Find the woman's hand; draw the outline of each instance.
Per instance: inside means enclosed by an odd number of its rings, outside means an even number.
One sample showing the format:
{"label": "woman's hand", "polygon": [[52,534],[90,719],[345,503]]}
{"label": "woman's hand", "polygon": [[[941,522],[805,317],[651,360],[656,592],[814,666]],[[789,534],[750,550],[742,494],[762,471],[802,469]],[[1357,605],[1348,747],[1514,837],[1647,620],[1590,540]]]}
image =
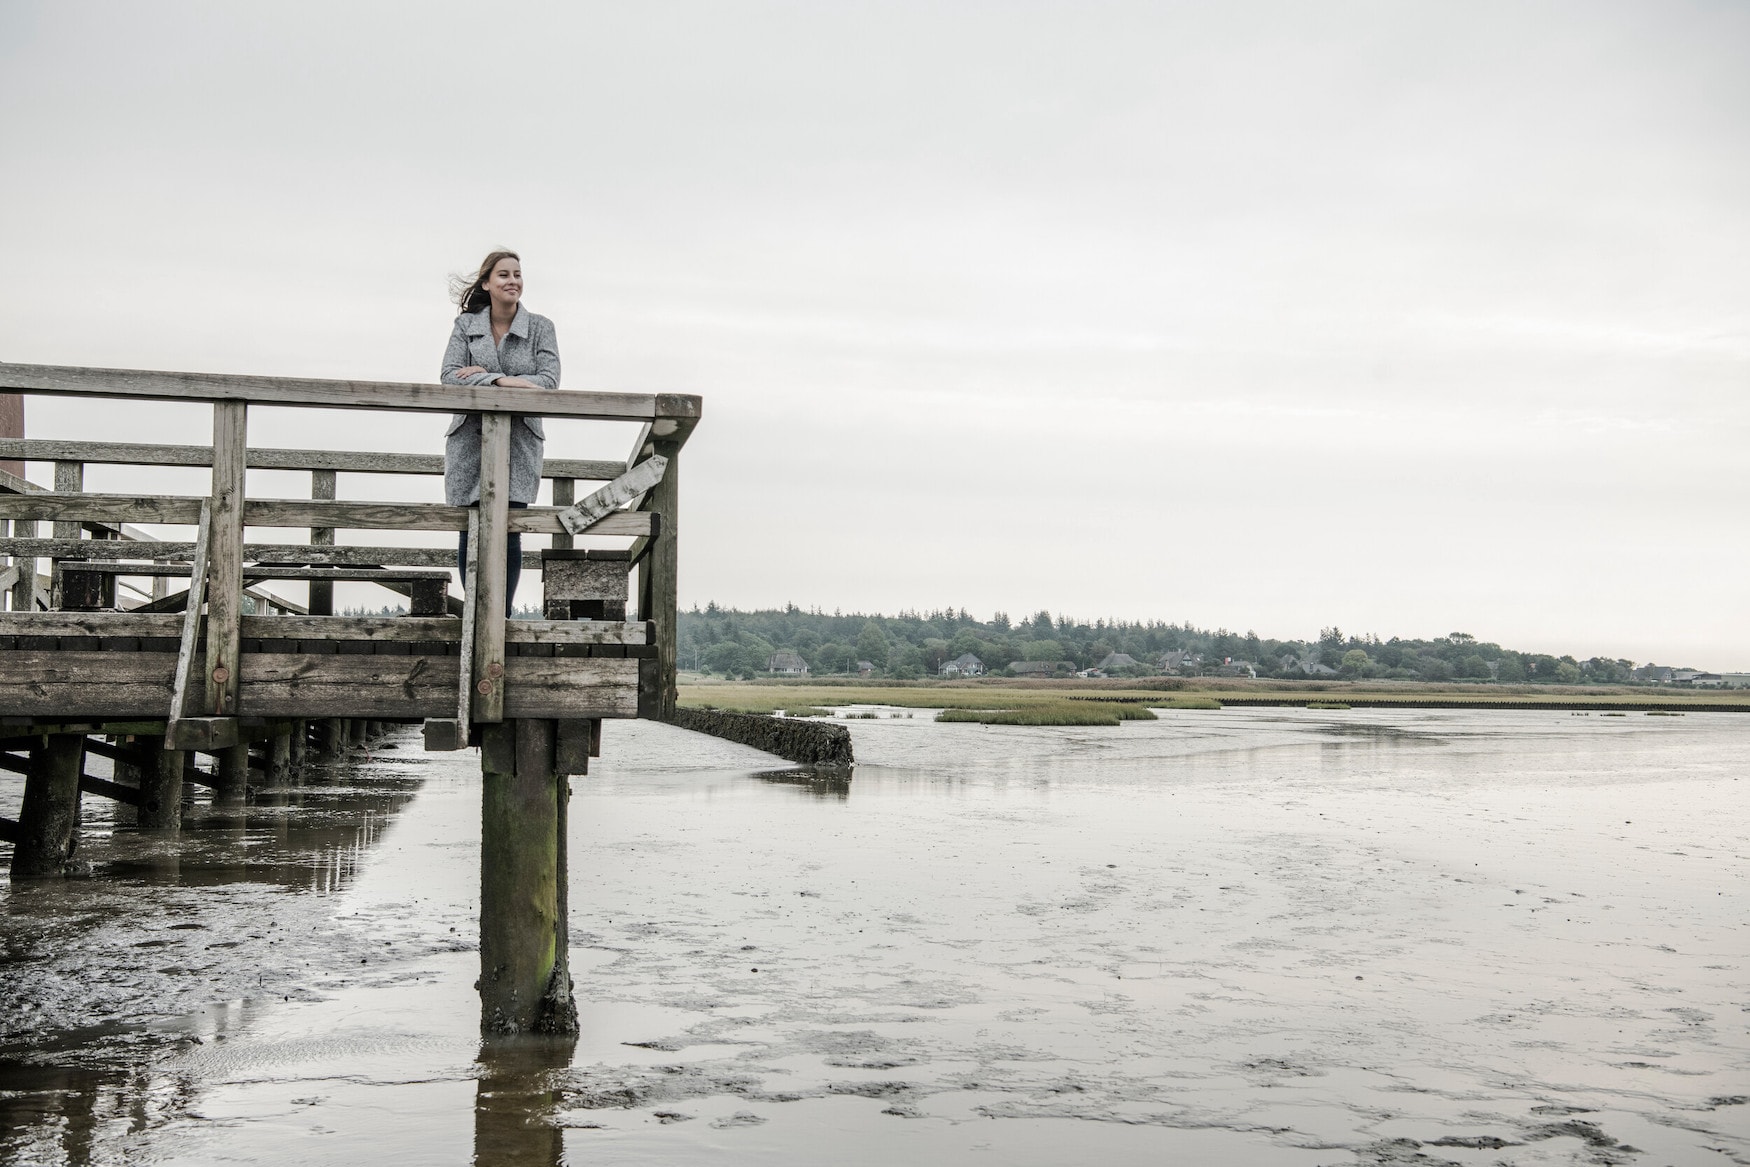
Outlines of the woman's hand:
{"label": "woman's hand", "polygon": [[514,387],[538,389],[543,387],[522,377],[506,376],[500,376],[492,384],[502,387]]}
{"label": "woman's hand", "polygon": [[481,366],[475,365],[457,369],[453,375],[459,379],[465,379],[469,377],[487,371]]}

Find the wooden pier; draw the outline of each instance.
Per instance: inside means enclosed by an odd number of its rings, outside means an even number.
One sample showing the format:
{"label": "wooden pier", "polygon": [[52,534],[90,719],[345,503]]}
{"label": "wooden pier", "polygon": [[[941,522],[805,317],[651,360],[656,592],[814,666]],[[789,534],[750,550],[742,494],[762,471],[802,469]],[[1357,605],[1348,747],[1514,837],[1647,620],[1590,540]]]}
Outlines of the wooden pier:
{"label": "wooden pier", "polygon": [[[310,749],[337,750],[388,723],[422,723],[427,750],[482,749],[481,1023],[495,1033],[575,1028],[567,952],[565,818],[570,778],[599,754],[602,719],[674,716],[679,454],[702,412],[699,397],[293,379],[0,364],[0,392],[111,400],[210,404],[211,444],[165,445],[0,437],[0,459],[55,464],[53,491],[0,470],[0,771],[24,776],[20,818],[0,818],[0,846],[10,845],[12,880],[56,878],[75,870],[81,796],[110,797],[133,806],[142,829],[178,830],[185,783],[198,776],[223,800],[289,781]],[[482,482],[478,507],[338,498],[338,476],[441,476],[442,456],[279,448],[249,441],[250,407],[482,414]],[[509,507],[510,427],[519,414],[620,424],[636,436],[624,461],[547,458],[554,506]],[[211,467],[211,491],[197,496],[85,492],[85,467]],[[507,533],[548,534],[542,620],[505,619]],[[461,599],[448,594],[456,547],[340,543],[337,534],[375,531],[468,533],[467,579]],[[408,598],[407,616],[335,616],[335,583],[371,583]],[[309,473],[309,498],[257,498],[248,491],[250,469]],[[85,773],[91,755],[114,762],[112,780]],[[159,539],[137,525],[170,525],[185,533]],[[293,583],[308,585],[304,604],[281,594]],[[195,753],[215,759],[210,776],[194,770]],[[620,547],[574,548],[580,535]]]}

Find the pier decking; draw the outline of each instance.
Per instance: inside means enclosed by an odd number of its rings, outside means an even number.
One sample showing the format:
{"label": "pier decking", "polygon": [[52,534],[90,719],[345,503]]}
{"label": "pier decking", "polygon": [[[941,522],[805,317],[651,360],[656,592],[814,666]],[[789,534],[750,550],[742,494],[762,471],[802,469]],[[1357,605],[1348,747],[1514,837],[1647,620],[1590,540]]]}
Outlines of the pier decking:
{"label": "pier decking", "polygon": [[[0,438],[0,459],[55,464],[53,491],[0,472],[0,771],[25,775],[21,818],[0,820],[0,843],[11,843],[13,879],[55,877],[75,865],[80,792],[130,802],[144,827],[176,829],[190,751],[214,755],[218,796],[246,797],[253,744],[264,783],[282,779],[310,747],[333,748],[384,722],[423,723],[427,749],[483,748],[482,1003],[489,1029],[565,1027],[571,992],[564,956],[564,811],[567,776],[586,772],[604,719],[674,715],[679,454],[702,413],[699,397],[315,380],[0,364],[0,393],[209,404],[211,445],[159,445],[37,438]],[[252,407],[482,415],[482,482],[478,507],[337,498],[338,477],[441,476],[442,456],[279,448],[249,441]],[[554,505],[509,508],[509,428],[519,414],[620,424],[636,436],[624,461],[547,458]],[[506,533],[552,535],[544,620],[506,620]],[[85,492],[88,465],[210,467],[211,490],[201,495]],[[338,532],[466,532],[470,550],[463,597],[448,595],[455,547],[340,543]],[[408,598],[407,616],[335,616],[335,583],[372,583]],[[309,498],[262,498],[249,492],[249,470],[308,472]],[[84,774],[88,752],[116,761],[115,781]],[[303,604],[282,595],[286,583],[308,585]],[[577,536],[623,544],[582,552]],[[138,524],[175,526],[177,536],[148,535]]]}

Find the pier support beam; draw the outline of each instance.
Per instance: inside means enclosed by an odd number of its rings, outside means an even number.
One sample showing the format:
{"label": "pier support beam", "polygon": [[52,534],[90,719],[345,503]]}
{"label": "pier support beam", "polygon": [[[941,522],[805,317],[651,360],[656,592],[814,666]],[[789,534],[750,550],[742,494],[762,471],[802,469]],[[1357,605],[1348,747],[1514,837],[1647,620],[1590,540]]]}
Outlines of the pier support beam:
{"label": "pier support beam", "polygon": [[309,745],[310,723],[306,720],[298,720],[293,723],[291,734],[289,738],[291,775],[295,779],[301,779]]}
{"label": "pier support beam", "polygon": [[481,750],[483,777],[481,873],[481,974],[478,984],[482,1009],[482,1030],[489,1033],[577,1033],[577,1015],[568,966],[566,817],[570,785],[555,769],[555,723],[549,720],[521,719],[484,726]]}
{"label": "pier support beam", "polygon": [[145,738],[144,742],[151,757],[151,763],[138,767],[141,801],[137,814],[137,824],[142,828],[176,830],[180,828],[183,791],[183,776],[189,757],[188,752],[164,749],[162,738]]}
{"label": "pier support beam", "polygon": [[59,877],[67,874],[76,848],[80,811],[79,783],[84,761],[84,735],[62,734],[47,737],[44,745],[32,746],[10,876],[14,881]]}
{"label": "pier support beam", "polygon": [[215,799],[219,801],[241,802],[246,798],[249,773],[249,746],[246,741],[237,745],[223,748],[217,752]]}
{"label": "pier support beam", "polygon": [[289,784],[292,776],[292,748],[293,735],[291,725],[280,725],[269,740],[266,761],[265,785],[272,787],[281,787]]}

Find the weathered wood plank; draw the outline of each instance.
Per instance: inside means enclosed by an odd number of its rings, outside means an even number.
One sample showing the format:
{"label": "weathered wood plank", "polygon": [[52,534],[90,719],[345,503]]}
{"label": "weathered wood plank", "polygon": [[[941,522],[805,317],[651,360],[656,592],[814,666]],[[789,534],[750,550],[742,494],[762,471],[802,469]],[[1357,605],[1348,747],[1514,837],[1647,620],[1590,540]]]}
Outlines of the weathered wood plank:
{"label": "weathered wood plank", "polygon": [[[27,556],[16,560],[12,566],[18,570],[18,577],[11,587],[11,609],[16,612],[32,612],[38,607],[35,601],[38,586],[37,564],[35,559]],[[37,532],[36,522],[27,520],[16,520],[11,523],[13,536],[28,538],[35,536]],[[9,497],[17,497],[0,494],[0,502]]]}
{"label": "weathered wood plank", "polygon": [[474,687],[472,663],[474,659],[476,634],[476,599],[480,567],[479,517],[477,511],[470,514],[467,536],[467,555],[464,582],[465,597],[462,618],[462,634],[459,660],[463,663],[458,675],[457,717],[465,740],[471,729]]}
{"label": "weathered wood plank", "polygon": [[659,416],[698,417],[699,398],[676,394],[654,395],[429,384],[309,379],[0,363],[0,392],[44,393],[101,398],[125,397],[159,400],[234,401],[268,405],[440,412],[502,412],[599,420],[643,420]]}
{"label": "weathered wood plank", "polygon": [[208,565],[207,644],[205,663],[205,704],[202,713],[217,716],[235,715],[238,711],[240,638],[244,504],[246,492],[247,404],[238,399],[213,403],[214,447]]}
{"label": "weathered wood plank", "polygon": [[46,491],[20,495],[0,494],[0,516],[18,519],[43,519],[54,520],[110,517],[120,521],[183,524],[191,524],[197,520],[201,499],[185,497],[143,497],[97,493],[71,494]]}
{"label": "weathered wood plank", "polygon": [[[197,711],[191,708],[191,691],[194,687],[193,671],[199,643],[207,574],[205,569],[209,555],[211,522],[208,508],[202,504],[193,558],[198,572],[192,576],[186,596],[187,601],[181,624],[179,648],[175,664],[173,687],[168,705],[168,716],[173,723],[178,719],[194,715]],[[25,672],[25,676],[35,677],[35,672]]]}
{"label": "weathered wood plank", "polygon": [[[450,617],[380,617],[265,616],[247,615],[242,618],[242,638],[392,642],[458,642],[463,636],[464,622]],[[187,614],[140,614],[129,612],[64,612],[10,613],[0,613],[0,636],[152,637],[160,638],[180,636]],[[506,623],[506,643],[519,644],[536,643],[578,645],[649,645],[647,622],[514,620]]]}
{"label": "weathered wood plank", "polygon": [[[575,478],[550,475],[552,479],[552,503],[562,511],[575,503]],[[574,545],[573,538],[569,531],[563,531],[552,536],[552,548],[557,549],[571,549]],[[617,467],[608,477],[618,476],[619,470]]]}
{"label": "weathered wood plank", "polygon": [[656,457],[668,458],[666,471],[642,502],[647,512],[660,514],[646,557],[639,567],[641,600],[638,614],[651,622],[654,640],[659,647],[655,716],[665,720],[672,717],[676,704],[676,648],[678,641],[678,565],[679,445],[658,440]]}
{"label": "weathered wood plank", "polygon": [[[296,543],[246,543],[243,558],[250,563],[320,564],[390,567],[453,568],[456,560],[455,547],[327,546]],[[23,539],[0,537],[0,555],[9,554],[100,561],[147,563],[187,562],[194,547],[191,541],[142,542],[119,540],[64,540],[35,538]]]}
{"label": "weathered wood plank", "polygon": [[[56,461],[54,469],[54,490],[58,493],[83,493],[84,469],[83,463],[74,461]],[[77,539],[80,533],[80,525],[76,522],[63,522],[54,523],[52,533],[56,539]]]}
{"label": "weathered wood plank", "polygon": [[506,663],[505,718],[629,718],[637,716],[637,660],[632,658],[512,657]]}
{"label": "weathered wood plank", "polygon": [[23,635],[39,636],[126,636],[175,637],[180,635],[184,617],[173,614],[138,615],[131,613],[103,612],[62,612],[16,613],[0,613],[0,637]]}
{"label": "weathered wood plank", "polygon": [[[242,739],[240,719],[236,717],[189,717],[170,722],[166,728],[165,741],[169,750],[176,751],[196,750],[211,753],[236,747]],[[185,778],[217,789],[223,783],[185,772]]]}
{"label": "weathered wood plank", "polygon": [[267,717],[325,716],[344,711],[355,719],[375,717],[445,717],[454,709],[461,668],[460,657],[398,656],[345,654],[320,656],[262,653],[246,655],[243,662],[245,676],[242,699],[251,715]]}
{"label": "weathered wood plank", "polygon": [[[308,592],[308,605],[311,615],[333,615],[333,588],[330,582],[312,582]],[[337,473],[332,470],[317,470],[312,472],[312,499],[318,501],[335,501],[337,488]],[[310,544],[315,547],[332,547],[335,543],[335,527],[318,527],[309,528]]]}
{"label": "weathered wood plank", "polygon": [[[449,572],[431,569],[362,567],[307,568],[249,565],[240,569],[244,580],[301,580],[343,582],[398,582],[405,583],[449,579]],[[192,568],[184,564],[163,564],[121,563],[110,561],[67,561],[63,567],[77,566],[76,570],[105,575],[156,575],[168,577],[190,576]]]}
{"label": "weathered wood plank", "polygon": [[[136,465],[211,466],[212,449],[206,446],[95,442],[74,440],[0,438],[0,457],[37,461],[78,461],[90,464]],[[331,474],[335,472],[440,476],[444,472],[443,455],[331,450],[255,448],[248,452],[249,469],[300,470]],[[609,460],[547,459],[543,469],[543,477],[608,481],[624,471],[624,463]]]}
{"label": "weathered wood plank", "polygon": [[510,416],[489,413],[482,416],[481,456],[476,549],[470,563],[479,562],[474,588],[465,600],[474,609],[473,680],[473,717],[476,722],[494,723],[503,719],[505,642],[504,625],[510,598],[507,594],[506,532],[510,489]]}
{"label": "weathered wood plank", "polygon": [[[331,526],[342,529],[465,530],[467,508],[430,504],[404,504],[351,501],[279,500],[248,500],[244,506],[244,524],[257,527],[306,527]],[[107,519],[112,521],[192,525],[197,519],[201,497],[142,497],[96,493],[76,494],[41,492],[27,495],[0,494],[0,519]],[[649,517],[642,512],[612,512],[587,529],[590,535],[639,537],[650,533]],[[564,530],[554,507],[529,507],[510,516],[508,530],[527,533],[554,533]]]}
{"label": "weathered wood plank", "polygon": [[668,464],[667,458],[658,454],[638,464],[611,482],[595,491],[574,506],[558,511],[557,518],[566,531],[574,535],[582,533],[606,516],[650,490],[660,482]]}

